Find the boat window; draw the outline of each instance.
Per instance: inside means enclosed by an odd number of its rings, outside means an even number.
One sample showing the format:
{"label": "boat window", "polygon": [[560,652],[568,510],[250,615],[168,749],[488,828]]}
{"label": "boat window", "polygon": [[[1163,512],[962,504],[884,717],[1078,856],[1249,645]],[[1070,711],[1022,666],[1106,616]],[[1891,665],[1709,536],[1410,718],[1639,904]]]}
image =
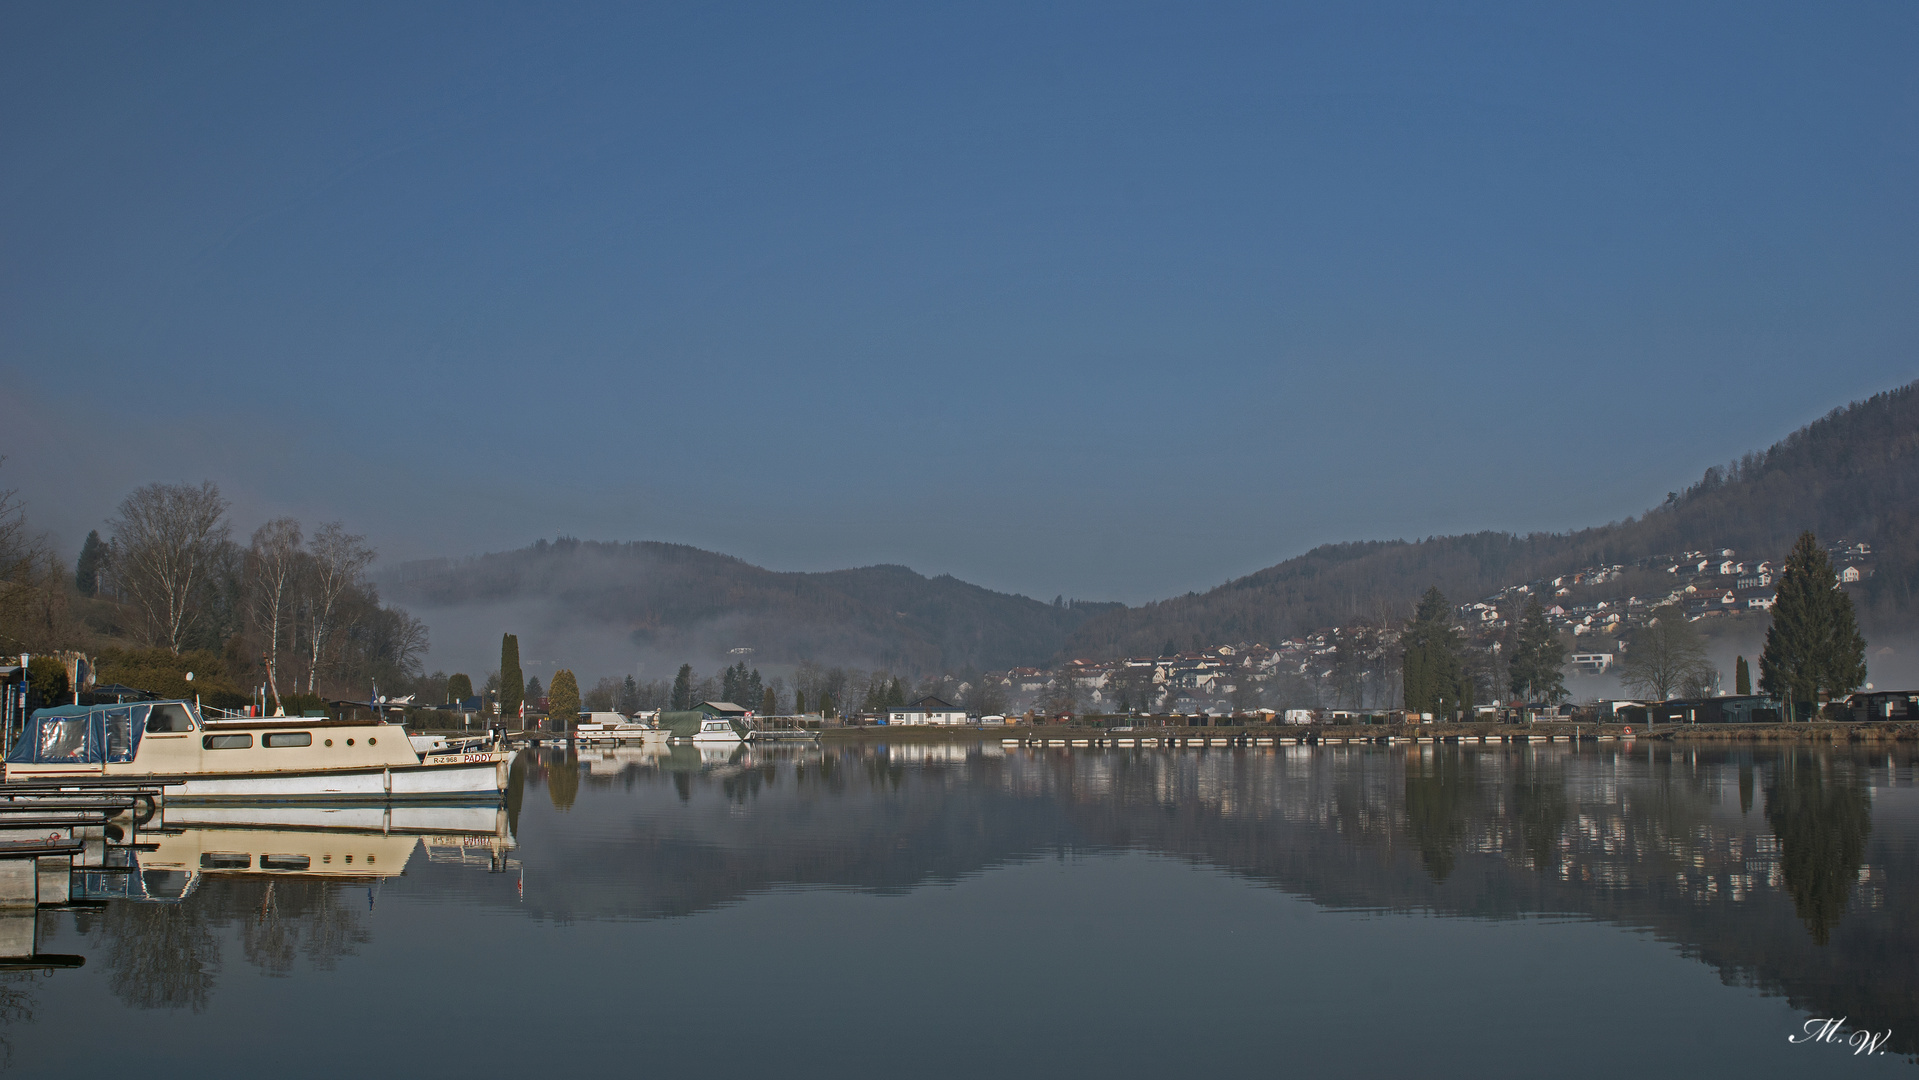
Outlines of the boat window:
{"label": "boat window", "polygon": [[64,718],[49,718],[40,720],[37,760],[42,763],[84,762],[90,759],[89,718],[85,716]]}
{"label": "boat window", "polygon": [[261,855],[260,860],[260,869],[265,870],[296,871],[303,871],[309,869],[311,863],[310,856],[304,855],[286,855]]}
{"label": "boat window", "polygon": [[183,704],[159,704],[152,707],[145,726],[145,732],[153,733],[187,732],[193,730],[192,719]]}
{"label": "boat window", "polygon": [[249,869],[251,864],[251,856],[243,853],[214,853],[210,852],[200,855],[199,865],[202,870],[242,870]]}
{"label": "boat window", "polygon": [[263,738],[263,744],[267,747],[306,747],[312,745],[312,734],[308,732],[282,732],[266,734]]}
{"label": "boat window", "polygon": [[252,734],[216,734],[203,737],[203,748],[211,750],[251,748],[253,741]]}
{"label": "boat window", "polygon": [[123,707],[104,710],[108,761],[123,762],[132,760],[134,753],[134,732],[131,707]]}

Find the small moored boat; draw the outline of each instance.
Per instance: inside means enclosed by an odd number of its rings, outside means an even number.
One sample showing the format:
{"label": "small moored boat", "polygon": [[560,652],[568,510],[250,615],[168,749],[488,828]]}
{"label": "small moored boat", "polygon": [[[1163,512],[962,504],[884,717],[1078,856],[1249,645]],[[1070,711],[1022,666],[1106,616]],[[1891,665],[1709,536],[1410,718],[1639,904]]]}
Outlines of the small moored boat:
{"label": "small moored boat", "polygon": [[737,730],[731,720],[723,716],[707,716],[701,720],[699,729],[689,740],[697,744],[737,744],[751,738],[755,733],[750,731],[743,735]]}

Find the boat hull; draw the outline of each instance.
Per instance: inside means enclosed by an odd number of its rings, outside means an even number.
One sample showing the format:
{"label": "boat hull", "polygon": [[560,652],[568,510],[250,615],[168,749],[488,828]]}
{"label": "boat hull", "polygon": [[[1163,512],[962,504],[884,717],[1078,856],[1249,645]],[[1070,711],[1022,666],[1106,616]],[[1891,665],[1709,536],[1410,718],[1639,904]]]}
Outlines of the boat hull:
{"label": "boat hull", "polygon": [[171,806],[227,802],[446,801],[465,799],[497,800],[506,791],[508,756],[503,754],[472,755],[496,760],[345,771],[331,770],[325,772],[218,775],[172,778],[162,786],[162,798]]}

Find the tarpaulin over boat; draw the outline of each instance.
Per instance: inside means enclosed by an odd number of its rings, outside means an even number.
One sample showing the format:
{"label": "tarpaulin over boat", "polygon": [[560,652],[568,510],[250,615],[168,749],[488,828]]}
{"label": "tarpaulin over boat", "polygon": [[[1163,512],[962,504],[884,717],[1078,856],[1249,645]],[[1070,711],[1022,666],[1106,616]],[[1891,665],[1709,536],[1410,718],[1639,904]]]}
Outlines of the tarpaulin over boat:
{"label": "tarpaulin over boat", "polygon": [[36,710],[25,724],[6,758],[10,764],[97,764],[132,761],[151,706],[126,704],[107,706],[61,706]]}

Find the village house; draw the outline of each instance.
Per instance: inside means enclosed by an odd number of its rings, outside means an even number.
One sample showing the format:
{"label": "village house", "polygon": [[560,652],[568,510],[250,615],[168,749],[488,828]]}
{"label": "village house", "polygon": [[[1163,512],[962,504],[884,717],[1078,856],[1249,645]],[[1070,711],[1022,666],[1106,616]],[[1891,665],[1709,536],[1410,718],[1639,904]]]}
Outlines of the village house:
{"label": "village house", "polygon": [[928,696],[906,705],[890,707],[887,711],[885,722],[889,725],[965,725],[968,721],[965,711],[937,697]]}

